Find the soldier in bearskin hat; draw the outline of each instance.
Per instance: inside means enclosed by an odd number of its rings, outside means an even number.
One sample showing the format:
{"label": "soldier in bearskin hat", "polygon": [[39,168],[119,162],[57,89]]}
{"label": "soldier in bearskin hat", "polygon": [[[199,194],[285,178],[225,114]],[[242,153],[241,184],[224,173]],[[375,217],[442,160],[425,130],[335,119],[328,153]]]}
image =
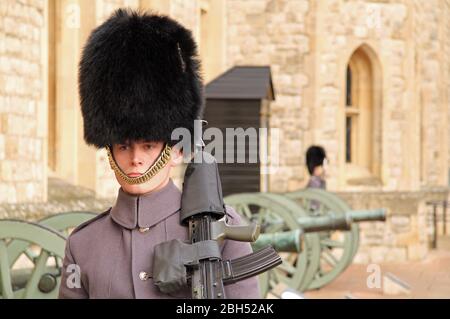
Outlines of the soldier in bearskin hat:
{"label": "soldier in bearskin hat", "polygon": [[[306,187],[307,188],[317,188],[325,190],[326,188],[326,182],[325,177],[326,173],[324,165],[326,160],[326,154],[324,148],[316,145],[312,145],[307,149],[306,156],[306,163],[310,178]],[[310,211],[317,211],[320,207],[320,202],[316,200],[311,200]]]}
{"label": "soldier in bearskin hat", "polygon": [[[177,128],[186,128],[193,134],[194,120],[201,119],[204,101],[202,80],[196,45],[190,31],[169,17],[123,9],[119,9],[106,21],[92,32],[83,50],[79,70],[79,92],[84,125],[84,138],[87,143],[98,148],[106,148],[110,163],[120,187],[114,206],[74,230],[67,240],[59,298],[189,298],[192,292],[188,289],[169,295],[161,293],[153,283],[152,274],[153,247],[160,243],[173,239],[188,240],[188,228],[180,224],[181,193],[170,178],[171,169],[182,162],[182,150],[175,147],[177,141],[171,140],[171,132]],[[226,286],[227,298],[259,298],[258,280],[254,277]],[[233,259],[253,252],[249,243],[225,240],[221,247],[223,259]],[[240,224],[240,217],[231,207],[227,207],[228,224]]]}
{"label": "soldier in bearskin hat", "polygon": [[324,148],[320,146],[313,145],[308,148],[306,155],[306,163],[308,171],[310,175],[310,179],[307,186],[309,188],[317,188],[326,189],[326,182],[325,177],[326,173],[325,169],[324,164],[326,160],[326,154]]}

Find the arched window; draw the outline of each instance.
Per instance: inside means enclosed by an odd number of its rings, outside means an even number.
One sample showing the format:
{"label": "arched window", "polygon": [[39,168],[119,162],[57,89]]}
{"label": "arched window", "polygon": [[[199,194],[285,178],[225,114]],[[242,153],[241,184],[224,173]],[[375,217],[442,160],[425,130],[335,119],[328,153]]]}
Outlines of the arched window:
{"label": "arched window", "polygon": [[[351,163],[352,159],[352,149],[352,117],[350,110],[352,106],[352,75],[350,66],[347,66],[346,83],[346,163]],[[353,122],[355,122],[355,116],[353,116],[354,119]]]}
{"label": "arched window", "polygon": [[381,127],[380,123],[381,99],[380,76],[378,68],[378,61],[374,52],[368,46],[364,45],[353,52],[346,67],[345,112],[345,156],[346,170],[353,171],[348,174],[351,178],[356,178],[379,177],[380,175],[381,144],[379,131]]}

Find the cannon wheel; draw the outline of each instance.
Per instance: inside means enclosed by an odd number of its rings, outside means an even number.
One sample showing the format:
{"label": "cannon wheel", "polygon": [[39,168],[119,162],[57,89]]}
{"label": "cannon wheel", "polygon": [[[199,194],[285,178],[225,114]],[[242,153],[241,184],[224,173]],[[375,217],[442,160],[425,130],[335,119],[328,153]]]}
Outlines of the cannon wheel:
{"label": "cannon wheel", "polygon": [[[292,202],[280,195],[274,195],[270,197],[262,193],[246,193],[242,194],[230,195],[224,198],[225,203],[232,206],[245,219],[257,222],[263,226],[261,232],[273,233],[279,231],[298,229],[298,225],[291,208],[285,203]],[[259,276],[261,292],[262,296],[264,296],[279,283],[283,283],[292,288],[297,289],[301,285],[306,269],[312,266],[317,268],[319,257],[310,256],[311,252],[319,251],[319,238],[317,234],[308,234],[305,238],[305,252],[299,253],[279,253],[283,261],[281,265]],[[316,265],[309,260],[317,260]],[[302,210],[295,204],[296,209]],[[262,225],[268,225],[266,228]],[[306,211],[303,215],[306,216]]]}
{"label": "cannon wheel", "polygon": [[[96,216],[96,214],[91,212],[79,211],[75,211],[73,212],[66,212],[48,216],[38,221],[38,223],[47,227],[51,228],[60,232],[66,236],[68,236],[71,228],[75,228],[82,223]],[[34,263],[37,257],[32,251],[28,249],[29,243],[25,241],[19,240],[15,240],[10,242],[8,246],[8,254],[11,267],[16,261],[19,256],[24,253],[30,261]],[[60,260],[56,259],[57,266]]]}
{"label": "cannon wheel", "polygon": [[[38,223],[55,230],[67,236],[72,228],[74,228],[86,221],[91,219],[97,215],[96,213],[81,211],[76,211],[72,212],[66,212],[48,216],[38,221]],[[10,268],[15,263],[22,253],[33,263],[36,264],[38,257],[29,247],[30,243],[26,241],[18,239],[14,239],[8,243],[7,250]],[[62,259],[54,255],[50,257],[55,259],[55,266],[46,270],[54,274],[60,275],[60,269],[62,266]],[[31,271],[24,271],[20,273],[24,282],[30,275]]]}
{"label": "cannon wheel", "polygon": [[[309,274],[313,274],[317,273],[320,266],[321,258],[321,244],[320,240],[321,238],[319,233],[315,232],[313,233],[306,233],[304,238],[313,237],[314,239],[314,245],[309,244],[304,246],[304,251],[307,255],[308,265],[304,272],[302,281],[299,285],[293,288],[299,291],[305,291],[310,281]],[[297,217],[303,217],[308,216],[308,213],[294,200],[282,195],[273,193],[264,193],[263,196],[267,197],[272,201],[277,202],[283,205],[286,210],[295,218],[297,224],[297,228],[301,228],[301,226],[297,221]]]}
{"label": "cannon wheel", "polygon": [[[352,224],[351,231],[338,231],[320,232],[321,257],[319,266],[316,272],[308,272],[305,276],[304,286],[301,287],[301,291],[321,288],[332,281],[349,266],[357,249],[359,240],[359,229],[357,224]],[[323,190],[315,189],[306,189],[299,191],[286,194],[286,196],[294,200],[298,203],[312,216],[327,215],[327,212],[331,211],[342,214],[351,209],[343,201]],[[318,204],[318,209],[314,210],[311,209],[313,201]]]}
{"label": "cannon wheel", "polygon": [[[47,264],[49,257],[54,256],[58,258],[63,258],[66,238],[60,233],[48,227],[34,223],[17,220],[0,220],[0,281],[1,297],[6,299],[15,298],[33,298],[40,299],[57,297],[61,277],[56,275],[52,277],[55,281],[52,290],[45,293],[41,291],[42,280],[44,276],[49,275]],[[30,245],[35,245],[41,248],[40,253],[36,260],[35,265],[26,283],[26,287],[13,291],[13,282],[10,259],[8,252],[8,243],[14,243],[15,239],[26,242]]]}

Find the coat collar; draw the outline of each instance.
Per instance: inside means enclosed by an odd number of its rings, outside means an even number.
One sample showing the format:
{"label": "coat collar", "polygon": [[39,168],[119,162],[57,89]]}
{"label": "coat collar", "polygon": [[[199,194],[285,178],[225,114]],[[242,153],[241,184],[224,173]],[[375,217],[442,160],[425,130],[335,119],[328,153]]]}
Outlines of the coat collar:
{"label": "coat collar", "polygon": [[174,213],[180,210],[181,204],[181,192],[174,184],[172,180],[169,180],[168,184],[160,190],[148,194],[138,195],[132,195],[125,192],[120,187],[116,203],[112,208],[110,213],[113,220],[120,225],[128,229],[133,229],[137,227],[143,228],[150,227],[158,223]]}

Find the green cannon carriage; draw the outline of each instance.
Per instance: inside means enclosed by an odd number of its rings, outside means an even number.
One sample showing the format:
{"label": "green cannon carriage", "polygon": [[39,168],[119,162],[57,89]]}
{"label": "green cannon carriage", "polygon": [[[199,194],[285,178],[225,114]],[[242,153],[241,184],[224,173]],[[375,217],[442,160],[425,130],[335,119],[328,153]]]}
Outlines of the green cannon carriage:
{"label": "green cannon carriage", "polygon": [[[300,192],[283,195],[267,193],[249,193],[232,195],[225,197],[225,202],[233,207],[243,216],[250,221],[255,221],[261,224],[260,242],[271,243],[274,247],[278,247],[283,260],[283,264],[266,274],[261,275],[261,288],[264,295],[277,284],[281,283],[299,291],[320,288],[333,280],[348,267],[357,251],[359,243],[359,231],[357,223],[367,221],[385,221],[386,213],[383,209],[352,211],[345,202],[333,194],[324,191],[306,190]],[[302,229],[300,238],[293,235],[297,229]],[[312,210],[312,201],[315,201],[316,210]],[[256,243],[254,247],[262,246]],[[294,251],[294,247],[301,248]]]}

